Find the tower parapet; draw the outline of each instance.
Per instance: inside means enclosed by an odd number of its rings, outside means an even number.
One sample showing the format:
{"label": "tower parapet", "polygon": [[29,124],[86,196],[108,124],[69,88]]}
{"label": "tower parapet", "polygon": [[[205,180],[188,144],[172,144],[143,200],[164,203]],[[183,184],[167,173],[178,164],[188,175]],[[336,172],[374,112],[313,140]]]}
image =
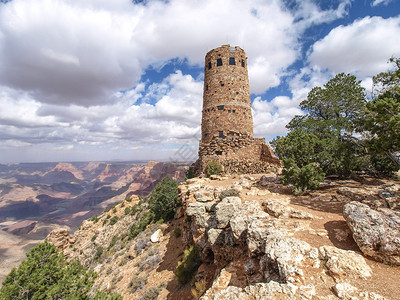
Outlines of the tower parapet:
{"label": "tower parapet", "polygon": [[224,172],[235,173],[261,173],[268,172],[272,168],[280,167],[280,161],[274,156],[270,147],[265,144],[265,139],[253,139],[253,124],[251,108],[251,102],[247,66],[247,59],[245,51],[237,46],[224,45],[208,52],[205,58],[205,70],[203,100],[202,121],[201,129],[202,133],[199,148],[199,158],[194,165],[195,172],[198,176],[203,172],[208,162],[214,160],[219,161],[224,168]]}

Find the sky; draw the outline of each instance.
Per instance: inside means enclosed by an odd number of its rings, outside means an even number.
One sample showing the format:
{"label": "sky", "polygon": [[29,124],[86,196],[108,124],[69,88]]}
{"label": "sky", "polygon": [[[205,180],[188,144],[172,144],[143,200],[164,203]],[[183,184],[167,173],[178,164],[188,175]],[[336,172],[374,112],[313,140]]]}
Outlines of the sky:
{"label": "sky", "polygon": [[160,160],[165,161],[196,160],[200,133],[205,53],[224,44],[241,47],[247,54],[255,137],[265,137],[267,142],[276,136],[287,134],[285,126],[294,116],[302,114],[299,104],[313,87],[321,86],[338,73],[344,72],[356,75],[369,94],[372,90],[372,76],[392,68],[387,59],[400,56],[400,0],[165,0],[136,1],[126,0],[0,0],[0,163],[66,161]]}

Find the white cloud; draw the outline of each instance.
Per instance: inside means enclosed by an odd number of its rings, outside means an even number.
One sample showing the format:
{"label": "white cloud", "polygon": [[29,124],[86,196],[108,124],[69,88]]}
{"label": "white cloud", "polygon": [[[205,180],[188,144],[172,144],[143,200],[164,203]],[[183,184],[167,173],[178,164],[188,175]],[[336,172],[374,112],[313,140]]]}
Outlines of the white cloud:
{"label": "white cloud", "polygon": [[384,19],[380,17],[367,17],[355,21],[350,25],[337,27],[321,40],[314,44],[309,59],[311,66],[317,66],[322,69],[328,69],[333,73],[348,72],[354,74],[362,79],[366,77],[374,75],[385,70],[389,67],[387,60],[392,56],[400,56],[400,43],[395,42],[396,37],[400,36],[400,17]]}
{"label": "white cloud", "polygon": [[[0,84],[30,92],[37,101],[52,104],[75,104],[83,106],[103,105],[116,99],[110,96],[137,84],[145,69],[150,65],[162,65],[174,58],[187,59],[190,64],[202,66],[205,52],[226,43],[242,46],[249,55],[249,64],[250,76],[254,81],[252,87],[255,93],[261,93],[270,87],[279,84],[279,76],[296,58],[297,39],[293,25],[293,17],[283,9],[279,1],[260,2],[256,0],[243,1],[237,0],[207,1],[152,1],[145,4],[134,4],[128,0],[120,0],[112,4],[101,1],[37,0],[14,0],[0,7]],[[257,80],[261,76],[267,79]],[[243,26],[238,26],[238,19]]]}
{"label": "white cloud", "polygon": [[[223,44],[239,45],[247,52],[251,92],[259,95],[271,88],[279,85],[289,66],[300,57],[300,34],[311,25],[330,22],[347,14],[349,0],[339,1],[337,7],[324,10],[310,0],[297,2],[298,9],[290,12],[280,0],[266,1],[254,0],[152,1],[136,4],[129,0],[88,0],[84,1],[62,0],[13,0],[0,6],[0,140],[19,149],[14,153],[0,153],[2,159],[16,159],[22,155],[27,155],[24,160],[62,160],[75,157],[92,160],[108,158],[156,158],[162,151],[166,157],[184,145],[197,145],[200,129],[203,84],[201,72],[195,77],[177,70],[156,82],[144,82],[141,78],[145,71],[151,69],[160,71],[172,61],[184,62],[185,66],[202,68],[206,52]],[[291,82],[294,97],[278,97],[269,102],[259,97],[253,103],[255,131],[256,136],[286,132],[284,127],[293,115],[299,113],[298,104],[310,86],[300,78]],[[316,66],[304,71],[304,76],[309,76],[316,81]]]}
{"label": "white cloud", "polygon": [[262,100],[260,96],[254,99],[252,106],[254,129],[254,135],[257,137],[262,137],[268,135],[281,135],[287,132],[286,126],[295,115],[301,115],[302,111],[298,107],[298,101],[297,101],[285,96],[278,96],[270,101]]}
{"label": "white cloud", "polygon": [[393,1],[391,0],[373,0],[371,4],[371,6],[386,5],[387,5],[391,2]]}
{"label": "white cloud", "polygon": [[302,32],[311,26],[325,23],[329,23],[333,21],[343,17],[347,15],[351,4],[351,0],[343,0],[339,1],[338,7],[325,10],[322,10],[315,2],[317,1],[307,0],[295,0],[292,8],[293,14],[295,18],[296,24],[296,29],[300,32]]}

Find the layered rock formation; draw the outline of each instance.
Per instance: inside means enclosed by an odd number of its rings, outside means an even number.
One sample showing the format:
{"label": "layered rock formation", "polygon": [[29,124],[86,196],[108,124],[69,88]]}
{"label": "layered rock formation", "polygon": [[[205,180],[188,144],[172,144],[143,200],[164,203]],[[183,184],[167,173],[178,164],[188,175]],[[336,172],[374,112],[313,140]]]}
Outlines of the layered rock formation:
{"label": "layered rock formation", "polygon": [[[71,236],[65,231],[57,231],[47,237],[71,259],[76,258],[99,274],[95,284],[96,288],[118,292],[126,299],[194,299],[190,290],[197,283],[204,288],[196,292],[202,300],[219,299],[369,299],[396,299],[400,292],[397,280],[400,276],[400,268],[365,258],[352,238],[352,232],[356,240],[357,228],[363,228],[367,236],[369,230],[381,230],[389,234],[390,230],[372,228],[385,224],[391,226],[395,235],[397,229],[391,225],[396,224],[397,210],[386,208],[375,210],[360,202],[376,196],[388,205],[385,199],[379,196],[388,188],[395,189],[394,184],[363,185],[353,181],[323,182],[321,191],[316,191],[307,196],[294,197],[280,183],[275,173],[249,176],[198,178],[188,180],[179,186],[179,196],[183,206],[177,211],[175,220],[167,224],[152,224],[136,237],[129,239],[130,229],[139,223],[146,209],[146,203],[135,197],[116,206],[111,210],[95,218],[83,222],[79,230]],[[179,284],[174,273],[185,248],[193,244],[200,250],[202,263],[192,281],[185,285]],[[348,222],[352,231],[348,228],[342,213],[343,209]],[[372,239],[378,235],[368,234]],[[138,215],[138,206],[143,210]],[[362,221],[370,223],[367,227]],[[369,198],[363,198],[361,192]],[[377,220],[384,220],[381,225]]]}

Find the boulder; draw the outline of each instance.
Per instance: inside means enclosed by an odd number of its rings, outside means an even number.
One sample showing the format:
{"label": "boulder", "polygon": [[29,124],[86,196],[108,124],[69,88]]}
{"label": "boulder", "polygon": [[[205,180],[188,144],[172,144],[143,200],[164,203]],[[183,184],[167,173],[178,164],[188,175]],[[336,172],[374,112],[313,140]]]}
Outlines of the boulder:
{"label": "boulder", "polygon": [[377,210],[373,209],[366,205],[358,202],[350,202],[344,206],[344,216],[348,225],[353,233],[353,237],[360,249],[364,254],[384,263],[392,265],[400,265],[400,213],[389,209],[382,208]]}
{"label": "boulder", "polygon": [[217,299],[226,300],[226,299],[233,300],[242,300],[265,299],[284,299],[288,300],[295,299],[312,299],[313,295],[315,295],[315,288],[312,286],[302,286],[298,287],[292,284],[288,284],[280,283],[273,281],[266,283],[258,283],[247,286],[244,288],[233,286],[229,286],[213,294],[207,291],[205,295],[199,299],[204,300],[219,300]]}
{"label": "boulder", "polygon": [[266,244],[264,253],[265,251],[267,266],[271,266],[279,272],[280,281],[295,283],[304,281],[302,267],[304,262],[309,256],[312,247],[306,242],[293,238],[285,238],[277,237],[272,239],[271,239]]}
{"label": "boulder", "polygon": [[47,239],[48,242],[54,244],[57,249],[62,250],[66,249],[68,247],[70,243],[69,234],[68,230],[62,228],[56,229],[55,229],[48,234]]}
{"label": "boulder", "polygon": [[320,258],[323,261],[325,261],[325,266],[328,270],[330,275],[336,280],[342,280],[348,277],[366,279],[372,276],[372,271],[365,261],[362,255],[350,250],[343,250],[335,247],[329,246],[323,246],[319,248]]}
{"label": "boulder", "polygon": [[371,292],[362,292],[360,291],[355,287],[348,283],[337,283],[332,289],[339,299],[348,300],[354,300],[358,299],[367,300],[384,300],[387,299],[378,294]]}
{"label": "boulder", "polygon": [[163,234],[161,229],[156,230],[153,234],[152,234],[150,239],[152,243],[156,243],[160,241],[160,237],[161,238]]}
{"label": "boulder", "polygon": [[228,225],[230,220],[234,214],[239,208],[240,205],[241,207],[241,199],[238,197],[226,197],[219,203],[215,206],[215,215],[217,223],[217,228],[226,228]]}

